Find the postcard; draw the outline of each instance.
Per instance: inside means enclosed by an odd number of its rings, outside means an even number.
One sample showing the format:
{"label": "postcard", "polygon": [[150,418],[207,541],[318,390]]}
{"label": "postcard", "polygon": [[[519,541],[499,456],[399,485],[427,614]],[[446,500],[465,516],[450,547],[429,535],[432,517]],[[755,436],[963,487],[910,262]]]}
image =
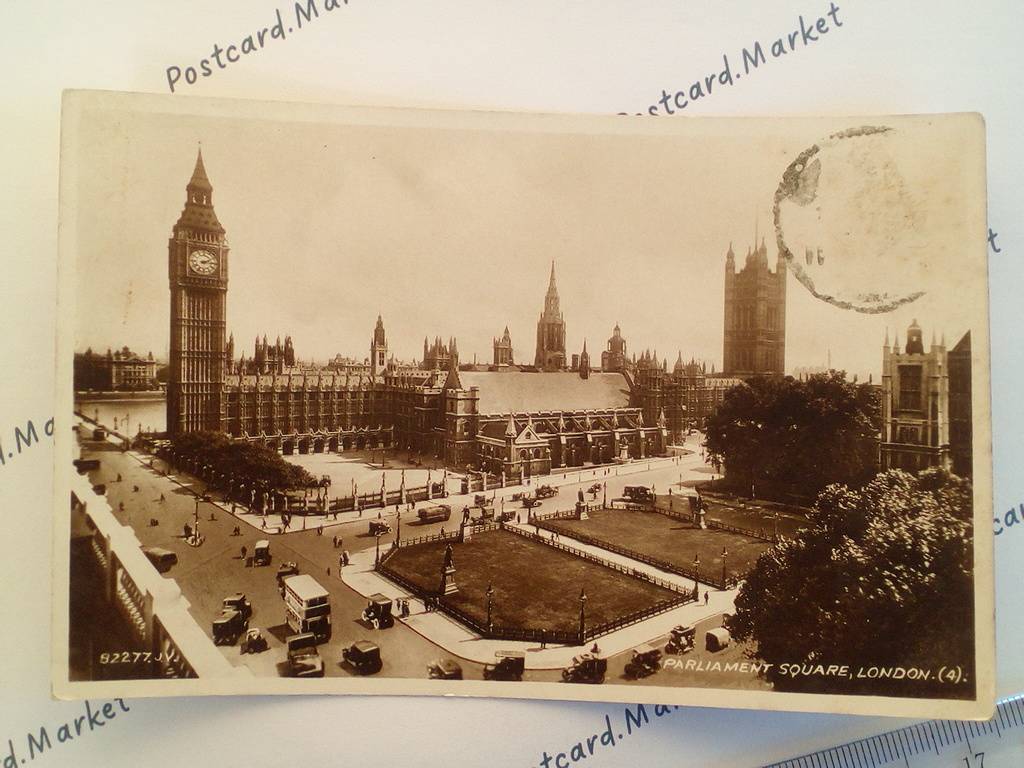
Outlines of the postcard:
{"label": "postcard", "polygon": [[55,695],[64,698],[296,693],[451,694],[960,718],[986,718],[994,707],[993,531],[984,126],[979,115],[654,120],[646,118],[356,108],[72,91],[65,95],[62,124],[53,650]]}

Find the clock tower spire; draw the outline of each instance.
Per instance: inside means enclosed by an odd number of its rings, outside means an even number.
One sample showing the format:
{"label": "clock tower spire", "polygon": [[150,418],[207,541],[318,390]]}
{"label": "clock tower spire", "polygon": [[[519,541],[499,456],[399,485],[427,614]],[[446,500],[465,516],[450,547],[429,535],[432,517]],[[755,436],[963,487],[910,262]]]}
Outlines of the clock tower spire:
{"label": "clock tower spire", "polygon": [[170,339],[167,405],[167,430],[171,436],[196,431],[224,431],[226,422],[225,398],[223,392],[226,346],[226,300],[229,247],[225,232],[213,208],[213,189],[207,175],[200,148],[191,178],[186,186],[186,202],[168,242],[168,255],[170,294]]}

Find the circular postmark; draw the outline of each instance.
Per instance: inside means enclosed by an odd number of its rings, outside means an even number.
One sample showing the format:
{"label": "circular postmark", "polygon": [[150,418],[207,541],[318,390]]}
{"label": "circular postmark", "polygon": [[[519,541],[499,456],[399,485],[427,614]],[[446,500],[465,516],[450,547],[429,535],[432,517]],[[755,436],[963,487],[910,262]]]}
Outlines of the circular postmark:
{"label": "circular postmark", "polygon": [[908,160],[908,145],[897,129],[886,126],[861,126],[830,135],[827,139],[804,150],[787,167],[775,193],[773,213],[777,245],[790,270],[812,295],[837,307],[864,313],[883,313],[912,302],[926,294],[930,248],[928,222],[935,212],[928,210],[918,185],[919,164]]}

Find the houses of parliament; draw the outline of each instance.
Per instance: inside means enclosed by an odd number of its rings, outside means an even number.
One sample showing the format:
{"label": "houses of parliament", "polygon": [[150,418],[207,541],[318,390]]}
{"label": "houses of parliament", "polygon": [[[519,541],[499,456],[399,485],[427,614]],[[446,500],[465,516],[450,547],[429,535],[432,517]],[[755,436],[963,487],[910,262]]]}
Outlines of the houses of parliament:
{"label": "houses of parliament", "polygon": [[230,246],[213,207],[213,191],[200,150],[186,190],[185,205],[169,239],[170,335],[167,411],[169,437],[193,431],[217,431],[288,454],[370,448],[395,448],[441,457],[447,466],[526,476],[546,474],[560,468],[663,455],[691,428],[700,427],[730,387],[749,375],[782,374],[784,359],[785,309],[785,266],[778,263],[773,274],[768,268],[765,244],[748,253],[744,267],[737,273],[731,246],[726,258],[724,371],[678,355],[673,366],[650,350],[630,356],[618,324],[595,366],[585,345],[578,354],[566,354],[566,321],[560,306],[554,262],[538,324],[533,365],[516,365],[510,330],[494,339],[492,365],[460,364],[456,338],[424,340],[423,360],[403,364],[390,355],[383,317],[377,316],[365,361],[339,357],[325,365],[301,365],[290,335],[273,343],[257,337],[251,356],[236,354],[234,337],[226,332],[226,311]]}

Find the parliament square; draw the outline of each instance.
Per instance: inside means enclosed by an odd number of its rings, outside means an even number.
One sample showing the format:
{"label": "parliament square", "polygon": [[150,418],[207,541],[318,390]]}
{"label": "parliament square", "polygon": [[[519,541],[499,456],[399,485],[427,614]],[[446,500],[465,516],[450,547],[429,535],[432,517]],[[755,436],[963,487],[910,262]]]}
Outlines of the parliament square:
{"label": "parliament square", "polygon": [[[599,253],[565,240],[573,228],[550,213],[553,202],[572,182],[544,177],[542,161],[498,181],[474,180],[491,199],[475,208],[442,168],[459,141],[440,136],[441,158],[417,165],[387,130],[352,129],[355,145],[313,170],[298,158],[277,165],[283,184],[264,209],[220,130],[174,132],[203,142],[167,145],[166,176],[146,189],[147,198],[177,187],[179,213],[162,223],[147,215],[146,247],[134,264],[153,307],[167,307],[159,325],[148,311],[120,338],[113,323],[96,321],[97,293],[126,290],[139,277],[87,271],[79,276],[83,296],[75,355],[76,470],[72,496],[70,664],[74,679],[385,677],[633,684],[800,692],[796,684],[763,673],[742,679],[689,672],[717,659],[762,660],[758,631],[745,626],[747,580],[817,525],[816,497],[827,486],[847,483],[853,492],[891,471],[973,476],[971,330],[954,325],[955,342],[947,348],[942,327],[928,345],[919,319],[902,313],[888,323],[849,320],[873,335],[832,333],[838,322],[804,292],[768,231],[767,208],[715,222],[715,245],[702,236],[647,265],[643,254]],[[550,157],[551,166],[579,175],[580,200],[564,204],[592,226],[612,213],[598,163],[593,178]],[[316,189],[338,189],[335,230],[303,225],[304,178]],[[126,643],[159,650],[145,669],[101,667],[86,658]],[[445,257],[447,245],[466,253],[485,246],[488,231],[516,242],[498,273],[480,257]],[[533,235],[528,222],[503,231],[497,213],[506,204],[556,231]],[[423,266],[371,254],[374,240],[424,252]],[[368,202],[375,184],[392,190],[380,199],[406,213],[389,217]],[[105,372],[121,364],[134,366],[120,387]],[[688,654],[694,665],[665,664],[665,658]],[[445,206],[425,192],[459,196]],[[120,585],[109,595],[95,586],[111,580]],[[642,229],[644,207],[629,210]],[[966,681],[953,695],[974,695]],[[651,341],[634,343],[633,327]],[[350,192],[363,178],[366,195]],[[629,230],[629,216],[611,226]]]}

